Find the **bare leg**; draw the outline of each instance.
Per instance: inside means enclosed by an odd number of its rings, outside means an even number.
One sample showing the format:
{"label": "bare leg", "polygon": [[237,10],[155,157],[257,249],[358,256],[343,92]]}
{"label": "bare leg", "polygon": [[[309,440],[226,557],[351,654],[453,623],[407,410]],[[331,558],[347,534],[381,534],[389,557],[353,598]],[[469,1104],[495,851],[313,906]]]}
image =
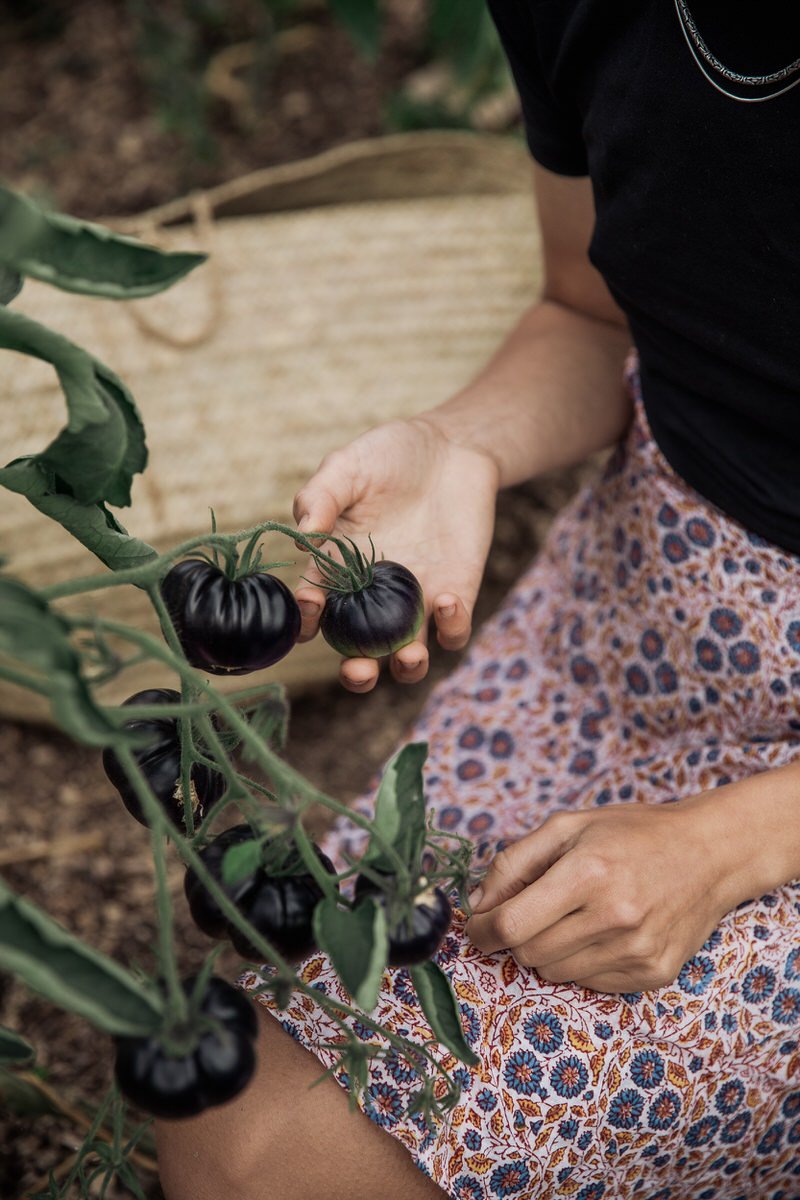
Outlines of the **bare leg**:
{"label": "bare leg", "polygon": [[194,1119],[157,1123],[156,1130],[162,1186],[167,1200],[309,1200],[441,1200],[447,1195],[420,1171],[402,1145],[358,1111],[350,1113],[347,1095],[332,1078],[309,1090],[323,1070],[317,1057],[297,1044],[260,1005],[259,1067],[253,1081],[241,1096]]}

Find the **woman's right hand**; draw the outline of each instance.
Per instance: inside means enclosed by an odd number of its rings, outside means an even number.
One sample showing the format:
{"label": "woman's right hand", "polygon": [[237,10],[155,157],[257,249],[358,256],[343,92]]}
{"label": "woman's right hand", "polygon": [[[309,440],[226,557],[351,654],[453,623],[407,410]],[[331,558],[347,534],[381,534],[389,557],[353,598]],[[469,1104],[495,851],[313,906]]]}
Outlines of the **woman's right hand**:
{"label": "woman's right hand", "polygon": [[[352,538],[367,553],[371,534],[377,557],[400,562],[416,575],[424,592],[426,616],[418,637],[390,657],[390,668],[397,681],[412,683],[422,679],[428,670],[427,631],[432,615],[438,641],[445,649],[462,649],[471,634],[472,613],[492,537],[499,471],[489,455],[456,444],[427,416],[383,423],[325,457],[314,475],[295,497],[294,516],[300,530]],[[315,636],[326,595],[313,561],[306,574],[310,582],[295,592],[303,615],[302,642]],[[342,661],[340,680],[351,691],[368,692],[378,680],[378,661],[353,657]]]}

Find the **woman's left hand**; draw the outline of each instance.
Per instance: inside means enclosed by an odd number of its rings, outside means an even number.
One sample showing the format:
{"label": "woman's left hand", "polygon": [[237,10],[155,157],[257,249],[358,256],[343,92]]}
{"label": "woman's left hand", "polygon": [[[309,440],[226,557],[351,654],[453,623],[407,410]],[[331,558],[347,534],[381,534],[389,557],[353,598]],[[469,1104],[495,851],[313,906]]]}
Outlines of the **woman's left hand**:
{"label": "woman's left hand", "polygon": [[653,989],[674,982],[683,964],[699,950],[726,912],[748,896],[737,895],[730,840],[719,832],[717,807],[684,802],[661,805],[620,805],[587,811],[555,813],[538,829],[498,853],[481,885],[482,894],[473,893],[473,914],[466,927],[469,938],[484,952],[509,949],[519,965],[532,967],[547,982],[571,982],[602,992],[630,992]]}

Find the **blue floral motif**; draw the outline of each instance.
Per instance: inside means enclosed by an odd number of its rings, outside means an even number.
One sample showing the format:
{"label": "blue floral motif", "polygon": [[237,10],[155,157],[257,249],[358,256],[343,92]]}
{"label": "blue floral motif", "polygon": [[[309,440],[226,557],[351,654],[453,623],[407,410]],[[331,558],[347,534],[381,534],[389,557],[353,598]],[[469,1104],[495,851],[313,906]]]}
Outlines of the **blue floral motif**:
{"label": "blue floral motif", "polygon": [[790,1119],[800,1115],[800,1091],[796,1091],[787,1096],[782,1105],[782,1112],[784,1116]]}
{"label": "blue floral motif", "polygon": [[673,528],[679,524],[679,515],[672,505],[666,502],[662,504],[657,517],[658,522],[662,525],[669,528]]}
{"label": "blue floral motif", "polygon": [[481,1037],[481,1025],[478,1016],[472,1007],[465,1002],[459,1002],[459,1009],[462,1020],[462,1025],[467,1040],[471,1046],[475,1045]]}
{"label": "blue floral motif", "polygon": [[524,1036],[539,1053],[551,1053],[559,1049],[563,1041],[564,1033],[562,1025],[558,1017],[553,1013],[547,1010],[539,1010],[525,1020],[523,1027]]}
{"label": "blue floral motif", "polygon": [[577,1136],[580,1128],[578,1121],[573,1119],[570,1119],[562,1121],[559,1125],[559,1135],[566,1141],[574,1140]]}
{"label": "blue floral motif", "polygon": [[709,617],[710,624],[715,633],[725,639],[740,635],[742,628],[742,620],[734,610],[726,607],[721,607],[714,610]]}
{"label": "blue floral motif", "polygon": [[790,623],[787,629],[787,640],[791,648],[796,652],[800,652],[800,620],[795,620]]}
{"label": "blue floral motif", "polygon": [[767,1130],[758,1143],[756,1149],[758,1154],[769,1154],[773,1153],[781,1147],[785,1131],[785,1126],[784,1122],[776,1122]]}
{"label": "blue floral motif", "polygon": [[572,1055],[561,1059],[551,1068],[550,1078],[554,1091],[560,1096],[566,1098],[574,1098],[584,1091],[588,1083],[588,1072],[583,1062],[576,1056]]}
{"label": "blue floral motif", "polygon": [[645,1102],[643,1095],[634,1089],[623,1089],[613,1099],[609,1108],[608,1119],[610,1123],[617,1128],[630,1129],[637,1127],[643,1111]]}
{"label": "blue floral motif", "polygon": [[734,1116],[723,1128],[720,1136],[723,1143],[728,1144],[734,1144],[740,1141],[745,1135],[752,1121],[752,1114],[748,1111],[743,1111]]}
{"label": "blue floral motif", "polygon": [[414,1068],[409,1065],[405,1058],[401,1057],[397,1050],[391,1046],[383,1058],[383,1064],[390,1075],[397,1083],[408,1083],[417,1077],[418,1073]]}
{"label": "blue floral motif", "polygon": [[651,1128],[658,1130],[665,1130],[675,1123],[681,1109],[681,1102],[677,1093],[670,1089],[665,1089],[654,1098],[650,1105],[648,1112],[648,1122]]}
{"label": "blue floral motif", "polygon": [[573,757],[569,765],[569,769],[571,773],[579,775],[585,775],[591,772],[595,765],[596,761],[596,756],[593,750],[587,748],[579,751]]}
{"label": "blue floral motif", "polygon": [[658,691],[662,694],[672,694],[678,689],[678,676],[674,667],[669,662],[662,662],[658,664],[655,673],[655,680]]}
{"label": "blue floral motif", "polygon": [[480,726],[472,725],[465,728],[458,739],[458,744],[460,748],[470,750],[478,749],[483,743],[486,738]]}
{"label": "blue floral motif", "polygon": [[745,1096],[745,1088],[743,1082],[739,1079],[732,1079],[725,1082],[719,1090],[715,1098],[715,1105],[718,1110],[725,1115],[729,1115],[736,1111]]}
{"label": "blue floral motif", "polygon": [[467,1131],[464,1137],[464,1142],[467,1148],[474,1152],[480,1150],[482,1143],[482,1138],[480,1133],[475,1128]]}
{"label": "blue floral motif", "polygon": [[640,640],[640,648],[643,655],[648,661],[653,661],[657,659],[662,655],[664,648],[664,643],[663,639],[657,630],[651,628],[645,631]]}
{"label": "blue floral motif", "polygon": [[[464,782],[469,782],[483,777],[486,773],[486,768],[483,762],[477,758],[468,758],[461,761],[458,765],[456,773],[458,778]],[[439,819],[441,828],[454,828],[454,825],[448,826],[441,823],[445,813],[441,813]],[[454,810],[459,812],[462,810]]]}
{"label": "blue floral motif", "polygon": [[800,979],[800,945],[790,952],[787,957],[784,972],[786,978],[793,980]]}
{"label": "blue floral motif", "polygon": [[504,730],[498,730],[492,736],[489,751],[492,756],[497,759],[505,759],[510,757],[514,754],[515,746],[514,741],[510,733]]}
{"label": "blue floral motif", "polygon": [[715,973],[715,968],[712,959],[705,955],[698,954],[684,964],[678,976],[678,983],[682,990],[693,995],[699,995],[706,991]]}
{"label": "blue floral motif", "polygon": [[626,669],[625,676],[629,687],[635,695],[645,695],[649,693],[650,689],[649,679],[645,671],[640,664],[635,663]]}
{"label": "blue floral motif", "polygon": [[718,1117],[712,1115],[708,1115],[693,1123],[687,1132],[685,1139],[686,1144],[693,1147],[697,1147],[705,1145],[713,1138],[719,1127],[720,1121]]}
{"label": "blue floral motif", "polygon": [[495,1196],[502,1198],[514,1195],[524,1189],[530,1181],[530,1174],[527,1165],[522,1161],[505,1164],[495,1169],[490,1177],[489,1183]]}
{"label": "blue floral motif", "polygon": [[578,655],[573,658],[570,664],[571,673],[575,682],[582,685],[588,685],[597,683],[599,678],[596,666],[593,662],[584,656]]}
{"label": "blue floral motif", "polygon": [[772,1006],[772,1015],[774,1020],[784,1024],[791,1024],[797,1022],[800,1017],[800,991],[794,988],[787,988],[782,990],[775,996]]}
{"label": "blue floral motif", "polygon": [[486,833],[491,829],[495,822],[495,818],[493,814],[486,812],[481,812],[474,815],[469,821],[467,826],[467,830],[470,835],[474,837]]}
{"label": "blue floral motif", "polygon": [[[457,828],[463,820],[464,816],[463,809],[457,806],[447,806],[438,813],[438,824],[441,829],[446,830],[452,830]],[[459,766],[459,774],[464,765]]]}
{"label": "blue floral motif", "polygon": [[631,1065],[631,1077],[636,1085],[643,1088],[652,1088],[657,1086],[664,1080],[665,1068],[662,1056],[655,1049],[647,1049],[636,1054]]}
{"label": "blue floral motif", "polygon": [[371,1119],[377,1124],[383,1127],[390,1128],[394,1127],[403,1115],[405,1107],[397,1090],[387,1083],[374,1083],[367,1090],[368,1101],[367,1106]]}
{"label": "blue floral motif", "polygon": [[769,998],[773,994],[776,984],[776,976],[774,971],[766,965],[759,965],[751,970],[745,977],[742,983],[742,995],[746,1002],[757,1003]]}
{"label": "blue floral motif", "polygon": [[520,1050],[510,1055],[507,1060],[504,1071],[504,1078],[507,1086],[522,1095],[529,1096],[539,1091],[542,1079],[542,1068],[532,1051]]}
{"label": "blue floral motif", "polygon": [[720,650],[713,641],[707,638],[701,638],[697,640],[695,648],[696,658],[700,667],[707,671],[716,672],[720,670],[722,666],[722,656]]}
{"label": "blue floral motif", "polygon": [[761,665],[760,653],[756,645],[751,641],[743,640],[731,646],[728,652],[730,664],[739,674],[750,675],[756,673]]}
{"label": "blue floral motif", "polygon": [[712,526],[708,521],[701,518],[691,518],[687,521],[686,528],[686,532],[688,537],[694,544],[703,548],[709,549],[713,547],[716,541],[716,535]]}
{"label": "blue floral motif", "polygon": [[666,534],[662,542],[662,548],[664,555],[670,563],[678,564],[684,561],[688,558],[689,552],[688,546],[682,537],[676,533]]}
{"label": "blue floral motif", "polygon": [[451,1185],[453,1200],[483,1200],[483,1190],[481,1184],[473,1177],[462,1175],[457,1178]]}
{"label": "blue floral motif", "polygon": [[498,1099],[494,1092],[487,1088],[483,1088],[476,1096],[476,1102],[481,1109],[485,1112],[491,1112],[497,1107]]}
{"label": "blue floral motif", "polygon": [[604,1183],[593,1183],[582,1188],[577,1195],[576,1200],[601,1200],[605,1193],[606,1188]]}

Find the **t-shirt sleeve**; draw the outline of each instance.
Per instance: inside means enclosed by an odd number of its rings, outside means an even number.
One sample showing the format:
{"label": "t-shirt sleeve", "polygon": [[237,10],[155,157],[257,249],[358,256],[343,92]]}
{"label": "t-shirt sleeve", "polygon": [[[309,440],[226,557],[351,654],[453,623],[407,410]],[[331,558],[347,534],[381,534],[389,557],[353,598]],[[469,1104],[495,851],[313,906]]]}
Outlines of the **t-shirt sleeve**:
{"label": "t-shirt sleeve", "polygon": [[490,13],[497,29],[520,96],[528,146],[535,160],[547,169],[562,175],[580,176],[588,174],[587,158],[578,113],[556,97],[548,84],[538,47],[535,25],[528,0],[487,0]]}

